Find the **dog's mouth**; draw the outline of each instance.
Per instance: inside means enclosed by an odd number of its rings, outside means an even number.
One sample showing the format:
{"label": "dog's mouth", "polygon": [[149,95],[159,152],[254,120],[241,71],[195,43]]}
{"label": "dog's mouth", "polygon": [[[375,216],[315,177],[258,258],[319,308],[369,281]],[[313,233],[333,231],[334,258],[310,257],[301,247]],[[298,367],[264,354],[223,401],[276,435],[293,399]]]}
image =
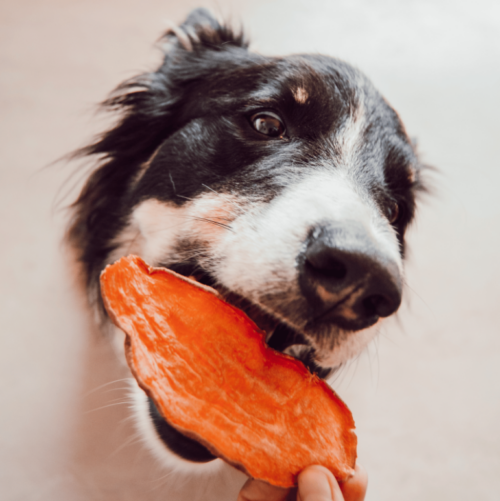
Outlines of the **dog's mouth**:
{"label": "dog's mouth", "polygon": [[243,311],[266,335],[266,341],[269,347],[275,350],[289,355],[301,361],[308,369],[312,373],[323,379],[332,375],[336,368],[322,367],[315,362],[315,350],[302,333],[251,302],[242,296],[222,286],[208,273],[196,265],[184,263],[176,263],[165,266],[173,271],[187,277],[193,278],[198,282],[211,287],[219,292],[228,303]]}

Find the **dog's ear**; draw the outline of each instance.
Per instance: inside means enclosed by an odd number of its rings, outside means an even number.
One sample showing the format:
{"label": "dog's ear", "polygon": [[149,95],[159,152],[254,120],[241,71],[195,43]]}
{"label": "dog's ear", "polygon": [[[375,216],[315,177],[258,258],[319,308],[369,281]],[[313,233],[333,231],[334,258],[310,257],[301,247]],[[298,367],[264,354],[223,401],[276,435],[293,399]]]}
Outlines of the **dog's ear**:
{"label": "dog's ear", "polygon": [[191,52],[206,49],[210,49],[221,50],[228,46],[234,46],[244,48],[248,48],[248,43],[242,31],[236,32],[226,24],[220,24],[218,20],[205,8],[199,8],[192,11],[184,22],[179,26],[171,26],[162,38],[169,45],[173,44],[178,48]]}
{"label": "dog's ear", "polygon": [[230,50],[242,50],[246,53],[247,43],[242,32],[235,32],[227,25],[219,23],[206,9],[195,9],[181,25],[171,27],[162,38],[166,43],[164,61],[157,70],[137,76],[122,83],[103,104],[104,108],[119,114],[119,118],[114,127],[97,138],[92,144],[75,152],[74,157],[94,155],[100,158],[99,164],[88,180],[73,207],[74,218],[68,232],[68,239],[80,253],[79,258],[86,272],[88,285],[97,283],[102,264],[96,257],[103,247],[111,245],[114,225],[110,222],[119,215],[119,202],[129,192],[132,181],[141,165],[148,161],[162,142],[180,127],[182,115],[179,111],[193,83],[212,75],[212,67],[209,63],[215,54],[225,56],[222,60],[235,61],[235,54],[226,54]]}

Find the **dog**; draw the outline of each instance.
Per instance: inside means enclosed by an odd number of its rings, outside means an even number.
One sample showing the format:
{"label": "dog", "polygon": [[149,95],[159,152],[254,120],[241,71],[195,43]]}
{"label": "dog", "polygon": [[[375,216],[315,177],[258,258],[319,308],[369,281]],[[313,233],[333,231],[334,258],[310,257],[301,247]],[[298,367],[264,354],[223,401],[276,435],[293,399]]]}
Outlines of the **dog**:
{"label": "dog", "polygon": [[[228,302],[242,309],[266,333],[268,346],[299,359],[313,372],[324,378],[364,349],[376,335],[384,319],[394,314],[400,306],[404,281],[405,231],[414,217],[418,193],[425,190],[422,165],[398,115],[361,72],[343,61],[320,55],[269,57],[250,52],[245,35],[214,19],[207,10],[197,9],[179,26],[171,28],[162,38],[164,57],[159,69],[122,83],[103,105],[120,116],[115,126],[77,154],[98,157],[97,164],[73,206],[68,238],[78,257],[91,301],[107,324],[99,289],[99,275],[106,265],[129,253],[138,255],[151,265],[163,266],[217,289]],[[181,465],[192,472],[214,463],[216,458],[205,447],[178,432],[164,420],[152,401],[137,387],[134,392],[142,433],[167,465]]]}

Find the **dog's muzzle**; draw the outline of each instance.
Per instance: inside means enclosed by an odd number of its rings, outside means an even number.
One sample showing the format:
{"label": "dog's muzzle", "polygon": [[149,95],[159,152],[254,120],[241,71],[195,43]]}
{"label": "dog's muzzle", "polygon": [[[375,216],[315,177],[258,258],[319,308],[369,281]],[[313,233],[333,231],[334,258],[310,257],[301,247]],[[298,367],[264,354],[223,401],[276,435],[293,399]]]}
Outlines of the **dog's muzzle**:
{"label": "dog's muzzle", "polygon": [[346,222],[319,226],[313,229],[298,259],[300,287],[310,307],[310,316],[314,323],[326,323],[338,325],[342,329],[354,331],[369,327],[378,321],[379,317],[388,317],[400,307],[402,290],[402,277],[396,262],[386,255],[372,236],[359,222]]}

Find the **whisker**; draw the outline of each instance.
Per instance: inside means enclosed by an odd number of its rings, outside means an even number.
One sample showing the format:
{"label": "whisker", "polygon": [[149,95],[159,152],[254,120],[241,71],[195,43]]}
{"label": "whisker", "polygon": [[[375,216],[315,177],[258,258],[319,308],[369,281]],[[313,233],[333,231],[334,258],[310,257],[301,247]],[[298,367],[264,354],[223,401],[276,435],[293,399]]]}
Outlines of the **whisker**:
{"label": "whisker", "polygon": [[[206,222],[226,229],[230,231],[234,231],[231,226],[211,219],[190,215],[185,215],[175,214],[171,216],[180,219],[188,219],[202,222]],[[156,230],[150,231],[149,234],[152,235],[163,232],[172,228],[179,227],[182,223],[176,224],[169,224],[171,225],[161,227]],[[230,221],[229,219],[223,218],[218,218],[226,221]],[[139,235],[136,235],[131,241],[133,242]]]}
{"label": "whisker", "polygon": [[122,399],[121,401],[117,401],[103,406],[86,411],[85,414],[88,414],[101,410],[111,407],[116,406],[128,404],[130,403],[130,399]]}
{"label": "whisker", "polygon": [[206,222],[214,225],[228,230],[234,232],[234,231],[230,226],[223,223],[206,218],[199,217],[195,216],[185,216],[197,221]]}
{"label": "whisker", "polygon": [[[361,355],[361,353],[360,353],[352,360],[353,364],[355,364],[354,368],[351,373],[351,377],[347,385],[347,387],[350,387],[354,378],[355,374],[358,369],[360,361]],[[371,368],[370,371],[371,373]]]}
{"label": "whisker", "polygon": [[380,355],[379,351],[380,337],[380,332],[384,329],[380,329],[376,336],[375,335],[373,346],[374,344],[375,352],[375,359],[377,370],[377,376],[375,390],[378,390],[380,378]]}
{"label": "whisker", "polygon": [[343,362],[337,370],[332,374],[331,378],[332,386],[335,382],[336,387],[338,387],[342,385],[344,381],[349,368],[352,361],[350,360],[346,362]]}
{"label": "whisker", "polygon": [[201,185],[208,189],[217,194],[218,194],[215,190],[208,186],[204,184]]}
{"label": "whisker", "polygon": [[125,448],[129,446],[134,445],[143,441],[143,437],[142,436],[139,432],[136,432],[131,435],[129,439],[126,440],[119,446],[110,454],[109,453],[108,459],[112,458],[114,456],[119,452]]}
{"label": "whisker", "polygon": [[172,186],[173,186],[174,194],[176,193],[176,189],[175,184],[172,177],[171,173],[169,171],[169,176]]}
{"label": "whisker", "polygon": [[137,241],[140,235],[140,230],[137,230],[137,232],[134,238],[130,241],[128,246],[127,249],[127,254],[129,254],[133,246]]}
{"label": "whisker", "polygon": [[433,316],[436,317],[435,313],[427,302],[417,293],[415,289],[412,288],[406,280],[404,282],[405,284],[412,292],[422,303]]}
{"label": "whisker", "polygon": [[103,392],[103,394],[105,394],[116,391],[126,391],[130,389],[130,386],[126,385],[128,386],[122,386],[115,388],[108,389]]}
{"label": "whisker", "polygon": [[129,381],[132,379],[129,377],[115,380],[105,383],[91,390],[84,395],[82,396],[85,398],[107,386],[114,384],[125,381]]}

